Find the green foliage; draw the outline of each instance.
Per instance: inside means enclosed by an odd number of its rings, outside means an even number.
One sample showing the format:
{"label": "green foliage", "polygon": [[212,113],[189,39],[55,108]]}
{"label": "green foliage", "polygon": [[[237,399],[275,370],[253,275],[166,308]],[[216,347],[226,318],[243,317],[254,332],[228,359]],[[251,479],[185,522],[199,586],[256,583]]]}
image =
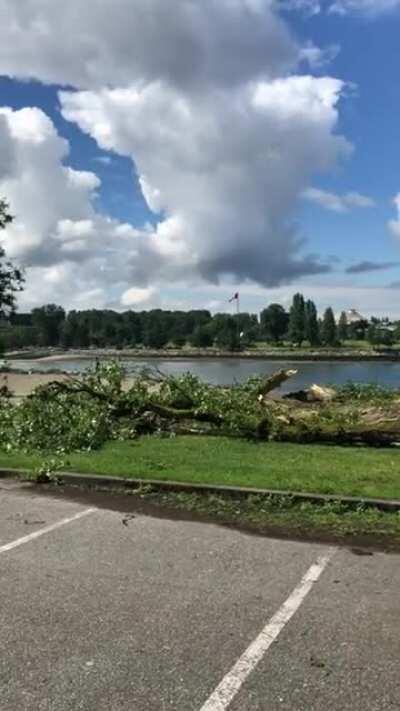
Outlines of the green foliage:
{"label": "green foliage", "polygon": [[65,319],[65,312],[63,308],[54,304],[49,304],[32,310],[32,326],[35,328],[38,335],[38,345],[45,346],[54,346],[58,345],[60,341],[61,327]]}
{"label": "green foliage", "polygon": [[145,346],[156,349],[160,349],[166,346],[168,342],[168,335],[166,331],[163,327],[162,323],[155,321],[149,325],[145,331],[143,341]]}
{"label": "green foliage", "polygon": [[288,329],[289,316],[285,310],[280,304],[272,303],[260,313],[260,320],[262,332],[266,339],[275,342],[282,340]]}
{"label": "green foliage", "polygon": [[213,345],[213,336],[211,330],[209,326],[205,325],[206,326],[197,326],[194,331],[190,339],[191,345],[197,348],[205,348],[209,347]]}
{"label": "green foliage", "polygon": [[170,376],[163,380],[159,393],[160,403],[166,407],[191,409],[196,417],[207,419],[211,414],[211,419],[221,430],[234,435],[252,435],[260,429],[259,434],[267,435],[272,425],[272,420],[258,399],[258,393],[262,378],[250,378],[246,383],[224,388],[213,386],[203,382],[191,373],[178,377]]}
{"label": "green foliage", "polygon": [[332,308],[328,307],[325,311],[323,318],[321,329],[321,338],[324,345],[329,346],[333,346],[337,345],[337,331],[335,319]]}
{"label": "green foliage", "polygon": [[366,338],[368,342],[372,345],[380,345],[389,347],[393,345],[394,341],[394,335],[391,330],[390,330],[383,325],[372,323],[371,322],[366,333]]}
{"label": "green foliage", "polygon": [[172,311],[156,309],[150,311],[117,313],[111,310],[70,311],[66,316],[62,307],[51,304],[33,310],[32,313],[13,315],[5,340],[7,348],[23,348],[40,345],[44,347],[83,348],[148,348],[158,350],[170,346],[181,348],[189,343],[196,348],[204,348],[216,345],[221,349],[238,350],[242,346],[249,346],[260,337],[260,328],[256,314],[243,313],[233,316],[229,314],[216,314],[213,318],[208,310]]}
{"label": "green foliage", "polygon": [[83,395],[72,398],[65,395],[60,395],[53,398],[45,397],[38,391],[34,396],[27,398],[19,405],[1,403],[0,422],[0,446],[8,451],[55,451],[61,453],[76,449],[89,450],[99,447],[107,439],[112,436],[112,423],[107,412],[95,401]]}
{"label": "green foliage", "polygon": [[260,338],[260,325],[256,315],[242,312],[233,316],[239,335],[241,348],[242,346],[248,347]]}
{"label": "green foliage", "polygon": [[338,323],[338,328],[337,333],[339,341],[345,341],[348,337],[348,326],[346,312],[342,310]]}
{"label": "green foliage", "polygon": [[317,311],[316,307],[313,301],[308,300],[305,305],[305,337],[309,342],[311,346],[316,346],[320,344],[320,338],[318,318]]}
{"label": "green foliage", "polygon": [[[238,314],[218,313],[212,316],[208,310],[172,311],[157,309],[139,312],[130,311],[119,313],[108,309],[100,310],[71,311],[66,315],[61,307],[48,304],[29,313],[10,314],[10,327],[3,330],[1,336],[6,349],[34,347],[40,345],[47,347],[60,346],[67,349],[90,348],[102,349],[145,348],[156,350],[172,347],[183,348],[188,345],[198,349],[214,347],[232,352],[254,346],[261,347],[267,342],[275,344],[288,340],[296,347],[301,347],[305,339],[313,348],[323,342],[327,345],[336,346],[347,339],[349,348],[365,349],[365,337],[369,324],[366,320],[348,323],[345,312],[341,314],[335,340],[332,336],[332,323],[329,328],[329,334],[323,340],[316,307],[312,300],[305,302],[302,293],[294,296],[289,315],[280,304],[272,303],[260,313],[260,322],[256,314],[242,312]],[[387,319],[372,319],[373,328],[369,333],[372,344],[390,347],[396,339],[400,341],[400,326],[394,329]],[[1,291],[0,287],[0,318],[1,314]]]}
{"label": "green foliage", "polygon": [[10,213],[9,210],[9,206],[6,200],[0,198],[0,229],[5,229],[7,225],[11,223],[13,221],[13,217]]}
{"label": "green foliage", "polygon": [[293,408],[284,401],[265,399],[266,381],[259,377],[250,378],[247,382],[227,387],[216,386],[205,383],[189,372],[179,377],[164,376],[156,371],[139,372],[130,388],[124,382],[125,375],[120,363],[97,364],[95,369],[81,376],[40,386],[19,404],[14,402],[6,388],[0,391],[0,449],[10,452],[31,451],[47,452],[61,456],[74,450],[89,451],[100,448],[108,440],[129,440],[143,434],[159,434],[166,435],[184,432],[225,435],[241,438],[303,442],[330,441],[357,441],[366,426],[365,441],[370,443],[368,425],[363,420],[364,407],[360,403],[382,403],[392,399],[391,410],[387,416],[389,440],[383,441],[389,444],[397,411],[398,394],[390,394],[382,389],[364,388],[350,384],[339,390],[339,397],[331,402],[317,403],[311,408],[297,407]]}
{"label": "green foliage", "polygon": [[143,498],[169,507],[213,517],[225,522],[234,523],[260,531],[292,532],[305,537],[314,536],[331,541],[333,537],[350,540],[354,537],[366,536],[369,542],[374,538],[389,543],[394,548],[398,548],[400,541],[400,519],[398,514],[385,512],[372,508],[356,508],[340,503],[328,503],[324,504],[298,501],[291,497],[263,496],[251,494],[246,497],[234,498],[222,495],[179,492],[162,492],[148,491],[143,494]]}
{"label": "green foliage", "polygon": [[347,335],[348,339],[357,340],[364,340],[368,329],[369,323],[365,320],[362,320],[349,323],[347,329]]}
{"label": "green foliage", "polygon": [[2,397],[0,403],[0,447],[9,451],[48,451],[62,453],[74,450],[90,450],[98,448],[107,440],[119,435],[118,425],[123,426],[124,422],[118,422],[115,417],[115,408],[122,396],[122,372],[118,365],[108,364],[74,382],[71,391],[57,391],[57,383],[38,387],[32,395],[26,398],[19,404],[13,404],[9,397]]}
{"label": "green foliage", "polygon": [[5,327],[1,329],[0,334],[1,341],[5,351],[23,348],[27,346],[36,346],[39,344],[39,340],[37,330],[31,326],[26,326],[17,325],[10,327]]}
{"label": "green foliage", "polygon": [[240,350],[240,324],[236,322],[234,316],[225,315],[219,315],[224,317],[221,321],[221,325],[216,332],[215,341],[216,344],[219,348],[230,351],[235,351]]}
{"label": "green foliage", "polygon": [[131,439],[142,433],[172,432],[186,422],[191,429],[199,425],[210,430],[235,436],[268,438],[275,432],[278,423],[258,397],[262,380],[254,377],[246,383],[227,388],[213,386],[205,383],[189,373],[179,377],[166,377],[147,372],[138,373],[133,386],[128,389],[123,388],[124,372],[118,363],[97,365],[95,370],[81,377],[41,386],[19,404],[14,403],[7,392],[0,399],[0,448],[7,451],[34,451],[63,453],[75,450],[95,450],[111,439]]}
{"label": "green foliage", "polygon": [[[15,308],[15,304],[16,294],[23,290],[24,277],[22,271],[16,267],[12,262],[7,260],[4,249],[0,246],[0,316],[8,318]],[[5,228],[13,221],[13,217],[10,213],[8,203],[4,200],[0,198],[0,230]]]}
{"label": "green foliage", "polygon": [[338,395],[343,401],[364,402],[367,404],[371,404],[385,402],[392,402],[398,400],[400,395],[399,391],[372,384],[360,384],[349,382],[337,388]]}
{"label": "green foliage", "polygon": [[295,344],[300,347],[305,337],[305,304],[303,295],[297,292],[294,296],[289,316],[289,339]]}
{"label": "green foliage", "polygon": [[38,483],[57,482],[57,471],[62,470],[65,466],[65,461],[60,454],[55,456],[53,455],[45,458],[37,468],[36,473],[36,482]]}

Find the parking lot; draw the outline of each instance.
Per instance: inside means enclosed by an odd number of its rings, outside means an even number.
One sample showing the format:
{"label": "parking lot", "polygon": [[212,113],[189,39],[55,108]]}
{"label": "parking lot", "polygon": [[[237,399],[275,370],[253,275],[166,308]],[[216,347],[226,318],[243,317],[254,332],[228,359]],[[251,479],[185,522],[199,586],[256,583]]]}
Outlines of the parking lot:
{"label": "parking lot", "polygon": [[398,685],[400,652],[400,558],[393,554],[279,540],[256,536],[207,523],[160,518],[130,513],[123,503],[97,506],[94,497],[76,499],[46,495],[36,488],[10,481],[0,481],[0,622],[1,628],[0,711],[213,711],[338,710],[381,711],[400,708]]}

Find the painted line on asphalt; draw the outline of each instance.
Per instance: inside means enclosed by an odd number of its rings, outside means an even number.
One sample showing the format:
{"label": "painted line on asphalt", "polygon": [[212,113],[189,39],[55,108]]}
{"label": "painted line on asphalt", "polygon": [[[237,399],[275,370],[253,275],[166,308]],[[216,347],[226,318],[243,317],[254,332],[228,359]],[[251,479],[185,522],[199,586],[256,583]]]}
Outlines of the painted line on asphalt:
{"label": "painted line on asphalt", "polygon": [[75,514],[75,515],[61,520],[31,533],[4,545],[0,546],[0,554],[16,548],[55,530],[68,524],[78,520],[96,511],[96,508],[90,508]]}
{"label": "painted line on asphalt", "polygon": [[320,556],[314,564],[310,567],[297,586],[280,608],[268,622],[264,628],[234,665],[201,708],[200,711],[226,711],[247,678],[262,659],[272,644],[299,608],[335,554],[337,548],[330,548],[324,555]]}

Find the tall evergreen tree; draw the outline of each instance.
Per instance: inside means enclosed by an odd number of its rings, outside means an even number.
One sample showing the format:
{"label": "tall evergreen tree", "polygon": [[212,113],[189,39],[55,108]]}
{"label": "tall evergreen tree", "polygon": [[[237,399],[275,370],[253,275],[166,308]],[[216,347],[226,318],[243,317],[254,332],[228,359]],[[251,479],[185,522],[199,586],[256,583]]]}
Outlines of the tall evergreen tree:
{"label": "tall evergreen tree", "polygon": [[348,326],[347,317],[345,311],[342,311],[338,322],[338,327],[337,334],[340,341],[345,341],[348,337]]}
{"label": "tall evergreen tree", "polygon": [[294,296],[289,316],[289,337],[290,341],[300,347],[305,337],[305,304],[303,295],[297,292]]}
{"label": "tall evergreen tree", "polygon": [[332,346],[336,345],[337,341],[337,331],[335,319],[333,311],[331,307],[328,307],[325,312],[323,318],[321,332],[322,341],[324,345]]}
{"label": "tall evergreen tree", "polygon": [[309,342],[311,346],[316,346],[320,344],[320,336],[318,319],[317,310],[315,304],[312,300],[308,300],[305,305],[305,337]]}

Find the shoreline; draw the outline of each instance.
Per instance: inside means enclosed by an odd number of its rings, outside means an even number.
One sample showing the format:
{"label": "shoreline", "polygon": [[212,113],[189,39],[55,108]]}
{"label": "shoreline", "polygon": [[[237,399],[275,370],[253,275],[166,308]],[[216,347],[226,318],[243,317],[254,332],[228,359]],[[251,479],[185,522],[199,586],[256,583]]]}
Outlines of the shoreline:
{"label": "shoreline", "polygon": [[279,351],[275,350],[254,351],[248,350],[236,352],[229,351],[203,350],[184,351],[179,349],[148,350],[136,349],[97,349],[89,350],[73,349],[63,352],[36,349],[28,351],[13,351],[5,354],[4,361],[9,359],[22,361],[27,360],[41,361],[45,363],[64,361],[97,359],[102,360],[112,359],[123,360],[131,359],[144,360],[178,360],[176,361],[235,359],[276,361],[286,360],[292,362],[327,362],[331,361],[346,362],[395,362],[400,361],[400,352],[383,352],[353,351],[346,349],[340,349],[325,351],[306,351],[302,352],[283,349]]}

